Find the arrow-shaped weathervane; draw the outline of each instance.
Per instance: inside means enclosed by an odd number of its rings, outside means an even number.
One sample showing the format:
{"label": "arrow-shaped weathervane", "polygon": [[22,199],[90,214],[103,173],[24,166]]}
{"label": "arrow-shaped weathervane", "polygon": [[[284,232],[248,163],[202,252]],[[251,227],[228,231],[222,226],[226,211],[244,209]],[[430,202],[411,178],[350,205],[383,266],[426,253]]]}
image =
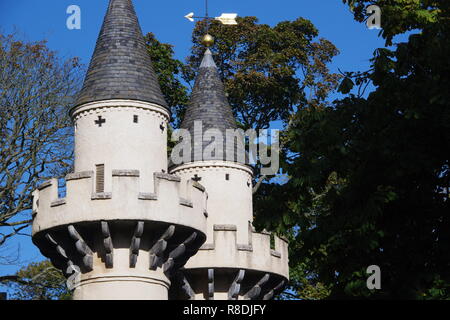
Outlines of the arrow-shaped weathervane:
{"label": "arrow-shaped weathervane", "polygon": [[200,17],[194,16],[194,12],[192,12],[185,16],[189,21],[194,22],[196,18],[199,19],[207,19],[212,20],[212,19],[220,21],[222,24],[227,25],[236,25],[238,24],[236,20],[238,14],[234,13],[222,13],[222,15],[218,17],[212,18],[205,16],[207,17]]}
{"label": "arrow-shaped weathervane", "polygon": [[206,33],[202,39],[202,43],[207,47],[211,47],[214,43],[214,38],[209,33],[209,22],[212,20],[216,20],[220,21],[224,25],[238,25],[236,19],[238,15],[235,13],[222,13],[221,16],[215,18],[209,17],[208,10],[208,0],[205,0],[205,6],[206,8],[204,17],[198,17],[192,12],[186,15],[185,18],[194,23],[195,19],[202,19],[206,20]]}
{"label": "arrow-shaped weathervane", "polygon": [[192,22],[194,22],[194,13],[192,12],[188,14],[184,17],[187,19]]}

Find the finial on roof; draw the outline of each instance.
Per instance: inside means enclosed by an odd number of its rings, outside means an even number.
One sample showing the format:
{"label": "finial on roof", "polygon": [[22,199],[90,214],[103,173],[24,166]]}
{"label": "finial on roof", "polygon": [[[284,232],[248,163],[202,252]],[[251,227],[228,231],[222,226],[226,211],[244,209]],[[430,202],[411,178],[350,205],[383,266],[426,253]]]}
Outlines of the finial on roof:
{"label": "finial on roof", "polygon": [[210,47],[214,44],[214,37],[213,37],[209,34],[205,34],[207,35],[203,36],[202,40],[202,44],[207,47],[209,48]]}

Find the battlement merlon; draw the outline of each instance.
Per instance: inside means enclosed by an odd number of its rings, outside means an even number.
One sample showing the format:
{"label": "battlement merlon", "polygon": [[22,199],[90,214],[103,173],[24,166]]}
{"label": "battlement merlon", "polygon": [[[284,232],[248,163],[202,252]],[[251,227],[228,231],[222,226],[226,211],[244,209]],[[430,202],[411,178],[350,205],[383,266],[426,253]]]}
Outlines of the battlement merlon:
{"label": "battlement merlon", "polygon": [[94,187],[94,175],[92,171],[80,172],[67,175],[66,180],[66,198],[58,198],[58,179],[53,179],[43,183],[33,192],[33,235],[44,230],[59,226],[91,221],[132,220],[161,222],[189,227],[205,233],[207,216],[207,194],[204,187],[196,181],[181,181],[179,177],[163,173],[154,173],[154,189],[144,193],[139,191],[140,178],[138,170],[112,170],[112,188],[111,192],[96,193]]}
{"label": "battlement merlon", "polygon": [[[223,268],[252,270],[280,275],[289,280],[289,272],[288,241],[267,232],[256,233],[250,225],[250,236],[248,243],[243,244],[237,243],[237,229],[236,225],[214,225],[214,239],[213,243],[205,243],[194,257],[192,257],[186,265],[184,269],[206,269]],[[272,236],[274,241],[274,249],[271,248],[271,242]]]}

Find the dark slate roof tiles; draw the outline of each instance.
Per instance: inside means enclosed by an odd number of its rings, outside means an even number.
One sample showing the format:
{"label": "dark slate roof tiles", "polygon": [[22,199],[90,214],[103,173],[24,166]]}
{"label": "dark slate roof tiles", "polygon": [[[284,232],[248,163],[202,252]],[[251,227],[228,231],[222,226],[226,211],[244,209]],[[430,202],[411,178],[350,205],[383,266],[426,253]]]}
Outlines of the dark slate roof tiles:
{"label": "dark slate roof tiles", "polygon": [[[227,160],[227,154],[232,154],[231,156],[234,162],[238,162],[237,152],[240,151],[244,152],[242,144],[235,144],[232,149],[226,150],[227,143],[226,138],[226,129],[237,129],[238,127],[231,108],[226,97],[224,86],[222,82],[216,65],[214,62],[211,51],[208,49],[205,54],[199,69],[194,88],[192,93],[190,102],[181,125],[181,128],[189,130],[193,139],[198,141],[202,137],[194,137],[194,121],[202,121],[202,125],[203,135],[207,129],[218,129],[222,133],[224,141],[223,160]],[[211,141],[203,141],[203,146],[201,151],[211,143]],[[194,160],[194,143],[192,146],[192,160]],[[203,160],[217,160],[214,157],[210,158],[203,158]]]}
{"label": "dark slate roof tiles", "polygon": [[131,0],[111,0],[103,23],[85,80],[83,87],[78,96],[76,105],[79,106],[86,103],[103,100],[116,99],[126,99],[143,101],[157,104],[167,108],[167,104],[164,99],[146,47],[140,26]]}

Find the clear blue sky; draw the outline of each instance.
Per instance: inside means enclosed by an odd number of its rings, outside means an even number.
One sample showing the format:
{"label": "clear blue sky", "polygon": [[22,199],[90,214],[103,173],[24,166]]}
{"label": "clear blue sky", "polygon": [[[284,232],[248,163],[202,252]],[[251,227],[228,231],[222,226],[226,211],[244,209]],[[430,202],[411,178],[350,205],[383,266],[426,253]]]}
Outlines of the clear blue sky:
{"label": "clear blue sky", "polygon": [[[210,0],[210,15],[217,16],[223,13],[235,12],[242,16],[257,16],[261,22],[272,26],[283,20],[293,20],[300,16],[311,20],[320,32],[320,36],[333,42],[342,51],[332,65],[332,71],[337,72],[338,68],[344,71],[367,69],[370,57],[375,49],[384,46],[384,41],[378,37],[378,30],[368,30],[365,25],[355,22],[351,13],[341,0],[279,0],[275,1],[263,0],[230,0],[226,1]],[[0,33],[10,33],[16,29],[21,37],[31,41],[46,39],[50,48],[57,51],[64,57],[79,56],[84,64],[89,63],[109,0],[0,0]],[[183,17],[190,12],[203,15],[204,11],[204,0],[175,0],[171,1],[145,0],[133,0],[144,33],[153,32],[160,41],[173,44],[177,59],[184,60],[191,46],[191,32],[194,25]],[[20,236],[9,242],[9,249],[12,253],[20,246],[22,264],[42,259],[37,249],[33,246],[29,237]],[[73,4],[78,5],[81,9],[82,24],[80,30],[70,30],[66,29],[67,7]],[[12,273],[20,266],[0,266],[0,275]]]}
{"label": "clear blue sky", "polygon": [[[374,49],[384,45],[383,40],[378,37],[378,31],[366,29],[365,25],[354,21],[350,12],[341,0],[279,0],[275,1],[263,0],[210,0],[210,14],[216,16],[223,12],[236,12],[242,16],[253,15],[258,17],[261,23],[272,25],[284,20],[293,20],[300,16],[310,19],[320,31],[320,36],[331,40],[341,51],[341,55],[335,59],[334,67],[339,67],[344,70],[365,68]],[[11,32],[16,26],[19,32],[30,40],[47,39],[51,48],[66,56],[79,56],[87,64],[92,53],[108,2],[107,0],[0,0],[0,27],[3,32]],[[189,53],[191,33],[194,24],[182,17],[192,11],[203,16],[204,10],[204,0],[176,0],[168,1],[146,0],[133,0],[144,33],[151,31],[160,40],[174,45],[177,58],[184,60]],[[72,4],[76,4],[81,8],[82,18],[82,29],[69,31],[66,27],[66,8]]]}

